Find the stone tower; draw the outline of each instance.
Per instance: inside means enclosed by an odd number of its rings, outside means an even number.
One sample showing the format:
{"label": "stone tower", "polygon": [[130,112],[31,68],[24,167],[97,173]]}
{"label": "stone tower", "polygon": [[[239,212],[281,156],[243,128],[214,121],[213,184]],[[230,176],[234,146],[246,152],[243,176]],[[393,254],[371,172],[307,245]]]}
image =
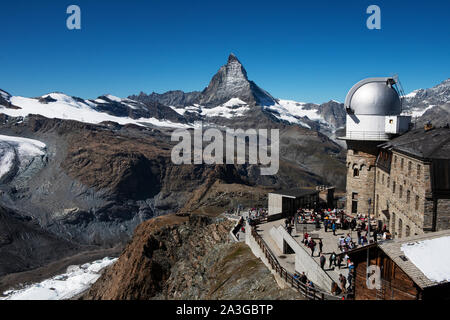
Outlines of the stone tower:
{"label": "stone tower", "polygon": [[346,141],[347,147],[347,159],[346,212],[353,214],[360,213],[373,215],[375,187],[375,168],[378,151],[378,145],[408,130],[411,117],[407,116],[400,116],[401,110],[401,101],[398,92],[394,86],[396,82],[393,78],[384,77],[382,78],[370,78],[360,81],[351,88],[346,97],[345,106],[347,114],[346,119],[346,136],[339,138]]}

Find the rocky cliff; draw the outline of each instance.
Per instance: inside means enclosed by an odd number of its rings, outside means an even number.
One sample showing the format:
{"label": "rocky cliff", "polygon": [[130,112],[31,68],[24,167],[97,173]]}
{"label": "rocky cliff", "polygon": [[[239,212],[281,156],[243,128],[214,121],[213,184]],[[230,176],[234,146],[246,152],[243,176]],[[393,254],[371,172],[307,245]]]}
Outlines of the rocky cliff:
{"label": "rocky cliff", "polygon": [[82,299],[108,300],[125,299],[299,299],[300,295],[289,289],[281,290],[277,285],[272,275],[260,260],[254,257],[249,248],[244,243],[233,243],[229,241],[229,231],[234,223],[227,220],[215,219],[199,216],[192,216],[188,219],[170,215],[154,218],[142,224],[137,228],[132,240],[114,265],[108,268]]}

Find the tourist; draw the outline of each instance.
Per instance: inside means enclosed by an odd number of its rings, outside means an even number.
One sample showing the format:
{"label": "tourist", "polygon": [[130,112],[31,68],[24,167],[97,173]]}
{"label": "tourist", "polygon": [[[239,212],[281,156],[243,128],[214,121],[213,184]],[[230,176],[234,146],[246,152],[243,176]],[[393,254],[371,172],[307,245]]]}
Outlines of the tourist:
{"label": "tourist", "polygon": [[337,257],[337,265],[339,269],[341,268],[342,260],[342,256],[339,254]]}
{"label": "tourist", "polygon": [[322,254],[320,257],[320,265],[323,270],[324,270],[324,268],[326,260],[325,256]]}
{"label": "tourist", "polygon": [[364,247],[367,243],[367,237],[365,234],[362,238],[362,244]]}
{"label": "tourist", "polygon": [[339,280],[341,285],[341,289],[344,294],[346,293],[346,285],[347,279],[346,281],[345,275],[344,277],[341,273],[339,276]]}
{"label": "tourist", "polygon": [[336,282],[333,281],[332,283],[332,287],[331,290],[332,294],[337,295],[338,295],[342,292],[338,285],[337,286]]}
{"label": "tourist", "polygon": [[314,252],[316,244],[314,240],[311,239],[310,244],[309,242],[309,246],[311,250],[311,257],[315,256],[314,255]]}
{"label": "tourist", "polygon": [[356,223],[357,225],[356,220],[354,217],[351,221],[350,226],[352,231],[354,231],[355,227],[356,229]]}
{"label": "tourist", "polygon": [[329,268],[331,269],[332,265],[333,263],[335,267],[336,265],[336,255],[334,251],[333,251],[329,258]]}
{"label": "tourist", "polygon": [[348,268],[349,264],[349,260],[350,262],[348,254],[345,254],[344,259],[346,261],[346,265]]}
{"label": "tourist", "polygon": [[332,224],[332,229],[334,237],[336,234],[335,235],[336,228],[336,224],[334,221]]}
{"label": "tourist", "polygon": [[354,263],[350,260],[349,259],[348,270],[349,268],[349,273],[352,273],[354,270]]}
{"label": "tourist", "polygon": [[327,232],[328,228],[328,220],[327,218],[324,222],[324,226],[325,234]]}
{"label": "tourist", "polygon": [[303,241],[305,245],[307,245],[308,237],[309,239],[309,234],[306,232],[305,231]]}
{"label": "tourist", "polygon": [[299,279],[301,283],[302,282],[304,284],[306,284],[307,280],[307,278],[304,271],[303,273],[302,271],[302,274]]}
{"label": "tourist", "polygon": [[362,238],[361,231],[359,228],[357,231],[358,243],[358,245],[361,245],[362,241]]}
{"label": "tourist", "polygon": [[349,272],[347,279],[348,281],[348,289],[350,289],[352,285],[353,275],[353,274]]}
{"label": "tourist", "polygon": [[319,239],[319,255],[322,254],[323,246],[323,244],[322,239]]}

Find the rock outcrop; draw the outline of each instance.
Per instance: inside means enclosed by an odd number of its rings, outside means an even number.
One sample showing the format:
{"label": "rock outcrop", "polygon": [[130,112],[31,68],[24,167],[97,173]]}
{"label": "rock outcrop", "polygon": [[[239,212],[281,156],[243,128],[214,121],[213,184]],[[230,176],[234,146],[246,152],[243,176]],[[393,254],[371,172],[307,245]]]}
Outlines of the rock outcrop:
{"label": "rock outcrop", "polygon": [[114,265],[107,269],[99,279],[84,296],[83,299],[119,300],[140,299],[290,299],[301,298],[291,289],[280,290],[272,275],[260,260],[253,256],[249,248],[244,243],[233,243],[229,241],[229,231],[233,225],[232,221],[196,216],[185,218],[168,215],[167,216],[154,218],[142,224],[137,228],[132,240]]}

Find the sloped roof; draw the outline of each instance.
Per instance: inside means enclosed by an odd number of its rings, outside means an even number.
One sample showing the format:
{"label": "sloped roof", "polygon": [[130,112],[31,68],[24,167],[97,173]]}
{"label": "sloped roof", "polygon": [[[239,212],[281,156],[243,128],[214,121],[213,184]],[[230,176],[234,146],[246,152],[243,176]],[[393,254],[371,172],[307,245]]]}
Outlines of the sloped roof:
{"label": "sloped roof", "polygon": [[[443,231],[433,232],[401,239],[397,239],[381,242],[378,243],[379,247],[420,287],[423,289],[429,287],[439,285],[443,283],[447,283],[449,281],[437,282],[430,279],[409,259],[403,260],[401,256],[405,257],[405,252],[402,251],[402,245],[427,240],[450,236],[450,230],[445,230]],[[433,261],[435,263],[441,263],[445,264],[445,259]],[[426,259],[429,257],[423,257]]]}
{"label": "sloped roof", "polygon": [[450,159],[450,127],[442,127],[440,128],[436,128],[426,131],[422,128],[412,130],[383,144],[378,146],[385,149],[393,150],[415,157],[422,159]]}

